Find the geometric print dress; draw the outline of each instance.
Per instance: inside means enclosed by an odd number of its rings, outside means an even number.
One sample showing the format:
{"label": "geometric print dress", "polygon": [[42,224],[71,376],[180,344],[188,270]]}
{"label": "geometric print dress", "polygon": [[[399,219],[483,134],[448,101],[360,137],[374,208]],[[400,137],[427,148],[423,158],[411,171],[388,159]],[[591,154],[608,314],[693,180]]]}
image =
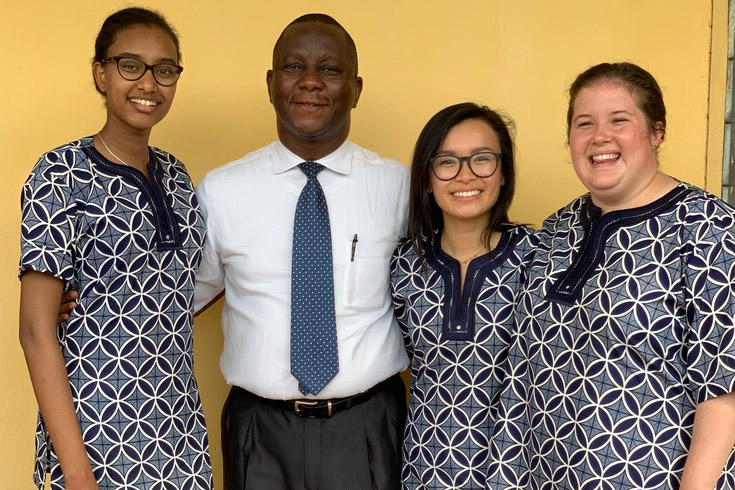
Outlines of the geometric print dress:
{"label": "geometric print dress", "polygon": [[[591,490],[596,489],[678,489],[691,440],[696,404],[735,391],[735,209],[697,187],[681,183],[672,192],[645,206],[602,214],[586,194],[548,218],[539,234],[541,244],[528,271],[527,283],[518,306],[518,336],[508,355],[508,373],[498,407],[498,418],[493,438],[493,460],[487,486],[493,489]],[[735,489],[735,455],[731,452],[716,489]]]}
{"label": "geometric print dress", "polygon": [[525,274],[524,269],[535,252],[536,238],[533,231],[527,227],[506,225],[496,248],[489,253],[473,259],[468,266],[463,291],[460,287],[460,263],[440,250],[441,231],[424,242],[425,262],[420,259],[410,241],[402,243],[394,254],[391,266],[391,286],[396,315],[408,349],[412,356],[411,370],[410,403],[404,435],[402,482],[405,489],[484,489],[488,469],[490,441],[499,392],[505,376],[506,355],[514,334],[515,305]]}
{"label": "geometric print dress", "polygon": [[[168,153],[149,147],[149,180],[133,168],[109,162],[93,148],[91,136],[50,151],[41,157],[23,187],[20,274],[27,270],[43,272],[63,280],[66,288],[76,289],[80,295],[68,321],[58,326],[57,335],[66,363],[75,409],[91,465],[101,490],[211,490],[212,480],[207,434],[193,366],[192,306],[195,274],[200,262],[205,229],[191,180],[182,163]],[[63,474],[40,412],[36,432],[35,484],[41,489],[49,471],[52,490],[64,489]]]}

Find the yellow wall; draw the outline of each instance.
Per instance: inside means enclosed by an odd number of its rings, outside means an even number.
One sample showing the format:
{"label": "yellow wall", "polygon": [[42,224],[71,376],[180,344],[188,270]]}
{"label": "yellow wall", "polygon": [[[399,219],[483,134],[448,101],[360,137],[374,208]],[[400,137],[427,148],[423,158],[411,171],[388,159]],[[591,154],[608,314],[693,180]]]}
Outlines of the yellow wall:
{"label": "yellow wall", "polygon": [[[150,0],[143,5],[162,10],[181,33],[185,68],[172,112],[153,134],[151,143],[171,151],[186,163],[195,182],[208,170],[275,139],[274,117],[266,95],[265,78],[274,41],[288,21],[311,10],[333,14],[351,32],[357,44],[365,86],[359,108],[354,112],[352,139],[384,155],[408,162],[414,140],[427,118],[445,105],[469,99],[506,111],[517,121],[520,187],[511,214],[514,220],[538,224],[544,217],[583,191],[571,168],[565,141],[566,88],[580,70],[603,60],[633,60],[651,71],[662,86],[669,111],[667,140],[660,155],[663,169],[679,178],[719,193],[725,77],[727,0],[698,1],[638,0],[595,1],[585,0],[466,0],[278,1],[274,2]],[[0,197],[2,240],[0,247],[0,308],[8,318],[0,332],[0,431],[0,489],[30,490],[35,403],[17,339],[19,191],[33,163],[43,151],[98,130],[105,119],[101,99],[94,91],[89,67],[94,37],[104,17],[127,3],[112,1],[64,0],[34,0],[5,5],[0,33],[0,148],[6,185]],[[220,482],[219,411],[227,390],[219,375],[217,360],[222,343],[217,306],[197,320],[196,365],[210,430],[217,486]]]}

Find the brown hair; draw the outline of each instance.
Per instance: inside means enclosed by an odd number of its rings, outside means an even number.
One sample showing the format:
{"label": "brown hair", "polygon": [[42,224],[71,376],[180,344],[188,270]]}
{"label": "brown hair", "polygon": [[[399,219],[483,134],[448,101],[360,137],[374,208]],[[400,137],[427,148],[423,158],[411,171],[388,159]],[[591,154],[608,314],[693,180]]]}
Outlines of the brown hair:
{"label": "brown hair", "polygon": [[569,139],[574,103],[577,96],[582,89],[603,81],[619,82],[627,86],[634,95],[638,106],[646,117],[650,132],[660,130],[662,142],[664,137],[666,128],[666,110],[661,89],[657,82],[650,73],[639,66],[628,62],[602,63],[591,67],[579,74],[569,88],[569,102],[567,116],[567,139]]}

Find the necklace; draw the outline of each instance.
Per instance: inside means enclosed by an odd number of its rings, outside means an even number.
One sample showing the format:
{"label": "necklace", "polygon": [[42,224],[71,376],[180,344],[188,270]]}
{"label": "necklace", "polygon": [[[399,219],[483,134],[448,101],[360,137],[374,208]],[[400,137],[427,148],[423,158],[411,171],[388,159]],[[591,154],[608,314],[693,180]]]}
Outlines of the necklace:
{"label": "necklace", "polygon": [[473,255],[467,259],[465,260],[461,260],[457,259],[460,263],[461,264],[465,265],[477,257],[482,253],[486,251],[484,247],[483,248],[479,250]]}
{"label": "necklace", "polygon": [[100,132],[98,132],[97,135],[102,143],[103,145],[110,154],[121,163],[126,166],[135,168],[134,167],[123,160],[114,153],[109,147],[106,143],[102,136]]}
{"label": "necklace", "polygon": [[471,256],[464,260],[461,260],[454,255],[454,253],[449,251],[445,243],[445,237],[442,235],[440,245],[442,249],[445,253],[459,262],[460,264],[465,265],[482,254],[487,252],[489,250],[483,245]]}

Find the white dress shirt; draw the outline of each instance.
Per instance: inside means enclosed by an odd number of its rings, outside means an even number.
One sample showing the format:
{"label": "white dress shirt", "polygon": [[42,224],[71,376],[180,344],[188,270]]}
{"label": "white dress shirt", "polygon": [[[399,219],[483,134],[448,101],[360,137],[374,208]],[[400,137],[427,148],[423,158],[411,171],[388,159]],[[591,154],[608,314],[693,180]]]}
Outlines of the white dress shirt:
{"label": "white dress shirt", "polygon": [[[265,398],[278,399],[305,398],[298,390],[298,382],[290,373],[291,266],[293,229],[296,204],[307,178],[297,165],[304,160],[287,150],[280,142],[275,142],[210,172],[198,184],[197,193],[205,217],[207,232],[202,262],[196,278],[195,309],[200,310],[224,289],[225,301],[221,317],[225,343],[219,365],[226,381]],[[399,328],[394,318],[389,289],[389,261],[399,239],[405,235],[409,177],[409,168],[393,160],[383,158],[350,142],[346,142],[334,152],[317,162],[327,167],[317,175],[327,200],[330,216],[339,365],[339,372],[315,398],[334,398],[354,395],[403,370],[408,362]]]}

